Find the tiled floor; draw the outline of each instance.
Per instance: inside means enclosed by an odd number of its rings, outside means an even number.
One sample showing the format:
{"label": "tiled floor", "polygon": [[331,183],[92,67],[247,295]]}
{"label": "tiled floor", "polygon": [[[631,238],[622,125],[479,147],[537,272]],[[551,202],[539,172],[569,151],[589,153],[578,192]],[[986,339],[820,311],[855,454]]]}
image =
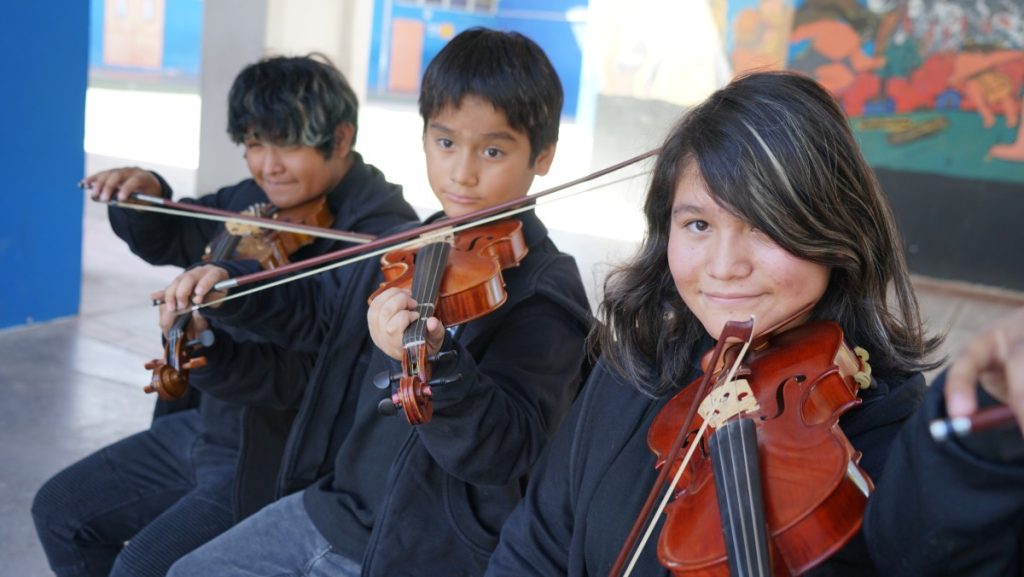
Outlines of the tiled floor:
{"label": "tiled floor", "polygon": [[[163,286],[175,273],[174,269],[149,267],[132,255],[110,231],[103,207],[87,202],[81,313],[78,317],[0,332],[0,465],[0,576],[33,577],[49,574],[30,519],[29,508],[34,493],[44,480],[75,460],[110,442],[148,426],[153,400],[140,391],[149,377],[142,364],[160,353],[155,314],[146,295]],[[967,294],[928,282],[919,284],[919,295],[925,318],[932,329],[948,332],[946,350],[956,350],[965,338],[987,322],[1024,303],[1024,295],[1000,293]],[[560,248],[576,255],[592,295],[608,262],[628,255],[632,247],[628,243],[553,231]],[[103,160],[92,159],[94,167]]]}

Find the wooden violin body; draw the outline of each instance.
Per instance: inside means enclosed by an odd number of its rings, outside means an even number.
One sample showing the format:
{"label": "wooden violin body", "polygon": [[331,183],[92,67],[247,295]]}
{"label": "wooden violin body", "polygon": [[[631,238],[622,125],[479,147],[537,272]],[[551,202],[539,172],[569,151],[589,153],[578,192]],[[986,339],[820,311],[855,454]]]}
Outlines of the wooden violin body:
{"label": "wooden violin body", "polygon": [[[243,222],[230,222],[225,224],[225,231],[211,243],[203,257],[203,261],[218,260],[257,260],[264,271],[287,265],[292,254],[315,241],[314,236],[293,232],[285,232],[261,228],[257,225]],[[260,203],[252,206],[242,213],[258,217],[269,218],[287,223],[328,228],[333,224],[333,217],[326,203],[326,198],[322,196],[314,200],[290,209],[280,210],[270,203]]]}
{"label": "wooden violin body", "polygon": [[428,422],[432,417],[431,388],[432,359],[428,358],[426,347],[426,319],[435,316],[446,326],[455,326],[483,316],[501,306],[507,299],[501,270],[519,264],[528,251],[522,232],[521,221],[506,219],[460,232],[449,242],[443,241],[416,248],[392,251],[382,256],[381,263],[385,281],[369,300],[391,287],[410,289],[420,311],[420,319],[409,326],[403,334],[404,351],[402,374],[388,380],[392,386],[392,396],[381,405],[381,412],[391,414],[393,409],[402,409],[408,421],[414,425]]}
{"label": "wooden violin body", "polygon": [[[441,277],[434,316],[447,326],[455,326],[483,316],[501,306],[507,298],[501,273],[503,269],[517,265],[528,252],[522,233],[522,224],[519,220],[507,219],[457,233]],[[381,266],[385,281],[369,300],[390,287],[411,289],[416,269],[415,259],[419,248],[392,251],[382,256]]]}
{"label": "wooden violin body", "polygon": [[[821,562],[850,540],[859,529],[872,481],[857,464],[860,457],[838,426],[839,416],[860,402],[853,375],[861,369],[861,360],[844,344],[842,330],[832,322],[811,322],[770,337],[770,341],[749,353],[735,379],[736,388],[723,383],[704,400],[690,429],[695,432],[705,419],[715,434],[712,441],[721,441],[729,424],[743,418],[754,423],[748,430],[756,432],[756,472],[763,495],[742,495],[742,484],[751,479],[731,479],[739,488],[714,477],[711,444],[697,438],[700,444],[684,472],[673,500],[666,508],[666,518],[658,544],[658,559],[677,576],[730,575],[730,568],[723,528],[722,510],[734,495],[719,495],[722,486],[737,494],[740,507],[748,500],[763,498],[763,516],[767,535],[766,552],[773,575],[800,574]],[[658,456],[658,466],[679,467],[679,461],[667,465],[664,460],[694,399],[696,386],[687,386],[662,409],[649,430],[648,443]],[[722,397],[735,397],[719,404]]]}

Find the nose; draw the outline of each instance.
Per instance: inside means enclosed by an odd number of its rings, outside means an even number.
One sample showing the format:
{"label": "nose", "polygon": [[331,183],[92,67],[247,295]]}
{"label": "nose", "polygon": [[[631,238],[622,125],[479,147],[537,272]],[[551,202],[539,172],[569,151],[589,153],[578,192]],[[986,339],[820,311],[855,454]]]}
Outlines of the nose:
{"label": "nose", "polygon": [[284,165],[281,161],[282,156],[278,147],[272,145],[268,145],[263,148],[265,148],[262,160],[263,160],[262,170],[264,175],[273,175],[281,171]]}
{"label": "nose", "polygon": [[744,278],[752,272],[752,263],[751,256],[753,247],[740,235],[734,234],[723,234],[715,237],[710,243],[706,264],[706,270],[708,275],[718,280],[728,280]]}
{"label": "nose", "polygon": [[452,182],[462,187],[468,187],[475,186],[478,181],[478,177],[476,157],[470,150],[458,153],[453,160],[453,164],[450,178]]}

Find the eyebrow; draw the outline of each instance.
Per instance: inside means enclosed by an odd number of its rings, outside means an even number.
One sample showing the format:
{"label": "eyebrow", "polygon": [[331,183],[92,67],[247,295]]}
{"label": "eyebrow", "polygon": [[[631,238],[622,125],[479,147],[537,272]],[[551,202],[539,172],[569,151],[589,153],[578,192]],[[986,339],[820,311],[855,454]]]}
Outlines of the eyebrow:
{"label": "eyebrow", "polygon": [[[485,133],[481,135],[483,139],[492,140],[504,140],[512,142],[516,140],[515,136],[511,133],[501,129],[500,131]],[[454,134],[454,130],[442,124],[434,122],[428,122],[428,129],[437,131],[443,134],[448,135]]]}
{"label": "eyebrow", "polygon": [[681,204],[675,205],[672,209],[671,214],[673,218],[677,216],[682,213],[703,214],[703,208],[697,205],[691,204]]}

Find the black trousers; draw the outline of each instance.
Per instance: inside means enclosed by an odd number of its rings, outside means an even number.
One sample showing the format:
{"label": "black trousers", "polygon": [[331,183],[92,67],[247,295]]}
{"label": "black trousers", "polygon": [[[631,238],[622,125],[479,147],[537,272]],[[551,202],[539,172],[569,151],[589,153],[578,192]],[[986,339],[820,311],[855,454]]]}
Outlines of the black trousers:
{"label": "black trousers", "polygon": [[101,576],[162,577],[177,559],[230,528],[233,520],[232,494],[237,450],[210,443],[203,438],[198,411],[193,409],[157,418],[149,429],[104,448],[65,469],[46,482],[37,493],[32,506],[33,519],[51,568],[59,576]]}

